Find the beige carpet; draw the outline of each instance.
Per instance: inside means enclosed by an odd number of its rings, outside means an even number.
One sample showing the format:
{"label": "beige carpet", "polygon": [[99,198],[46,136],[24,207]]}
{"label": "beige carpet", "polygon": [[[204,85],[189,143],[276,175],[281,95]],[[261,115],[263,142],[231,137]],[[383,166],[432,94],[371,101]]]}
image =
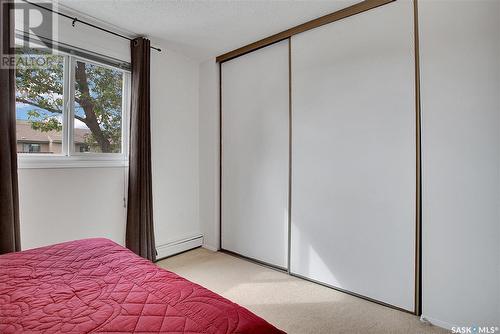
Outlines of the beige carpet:
{"label": "beige carpet", "polygon": [[247,308],[289,334],[298,333],[448,333],[448,331],[422,323],[417,317],[348,295],[329,288],[296,278],[288,275],[221,252],[214,252],[201,248],[194,250],[160,261],[157,264],[207,288]]}

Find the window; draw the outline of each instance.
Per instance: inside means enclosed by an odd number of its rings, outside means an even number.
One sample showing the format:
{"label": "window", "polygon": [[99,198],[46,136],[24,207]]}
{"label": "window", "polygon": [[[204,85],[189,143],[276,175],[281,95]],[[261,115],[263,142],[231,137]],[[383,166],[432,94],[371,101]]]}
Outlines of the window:
{"label": "window", "polygon": [[116,161],[123,163],[126,159],[127,141],[128,94],[130,75],[128,71],[67,54],[54,54],[36,49],[20,49],[20,57],[44,59],[43,66],[33,66],[33,62],[19,62],[16,71],[16,103],[17,147],[21,162],[41,159],[49,164],[53,161]]}
{"label": "window", "polygon": [[119,70],[108,68],[77,60],[74,67],[75,79],[74,120],[73,140],[75,151],[95,153],[121,153],[122,149],[122,108],[123,72]]}
{"label": "window", "polygon": [[[31,56],[41,58],[47,65],[50,61],[51,66],[36,69],[20,61],[16,70],[16,124],[17,152],[22,153],[43,153],[62,154],[63,97],[64,77],[64,57],[41,52],[37,50],[30,50],[22,55],[27,57]],[[31,142],[38,142],[38,149],[31,149]]]}
{"label": "window", "polygon": [[21,153],[40,153],[41,151],[41,145],[36,143],[23,143],[23,151],[22,149]]}

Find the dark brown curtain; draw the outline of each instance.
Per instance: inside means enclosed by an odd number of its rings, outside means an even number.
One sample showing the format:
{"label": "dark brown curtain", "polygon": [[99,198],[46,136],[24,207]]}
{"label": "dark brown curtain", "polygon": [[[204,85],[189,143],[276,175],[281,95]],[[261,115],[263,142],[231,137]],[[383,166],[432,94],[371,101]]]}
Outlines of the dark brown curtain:
{"label": "dark brown curtain", "polygon": [[126,240],[126,246],[137,254],[152,261],[156,261],[156,256],[153,219],[152,186],[151,161],[150,109],[150,41],[143,38],[138,38],[131,41],[132,79],[130,133],[129,176],[127,217]]}
{"label": "dark brown curtain", "polygon": [[[17,169],[15,105],[15,71],[11,69],[0,67],[0,254],[21,250],[20,249],[19,207],[18,202],[18,186]],[[10,35],[13,30],[13,23],[10,19],[7,0],[0,0],[0,15],[1,21],[0,25],[1,43],[1,56],[7,56],[10,52]]]}

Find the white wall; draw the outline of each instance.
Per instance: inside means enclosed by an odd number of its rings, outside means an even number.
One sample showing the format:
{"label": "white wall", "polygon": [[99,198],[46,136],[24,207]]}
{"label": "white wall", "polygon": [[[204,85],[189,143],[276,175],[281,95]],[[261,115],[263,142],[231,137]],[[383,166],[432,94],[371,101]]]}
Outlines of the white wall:
{"label": "white wall", "polygon": [[423,315],[437,324],[445,327],[458,326],[500,326],[500,44],[500,1],[419,1],[423,136]]}
{"label": "white wall", "polygon": [[21,242],[22,250],[70,240],[92,237],[105,237],[123,245],[125,238],[125,228],[126,210],[123,206],[124,179],[127,175],[124,167],[115,168],[75,168],[53,169],[20,169],[18,173],[19,177]]}
{"label": "white wall", "polygon": [[[199,214],[199,176],[198,107],[198,91],[199,67],[198,63],[176,53],[162,48],[162,53],[152,51],[151,66],[151,118],[153,171],[153,199],[156,243],[157,247],[183,239],[193,237],[201,234],[201,230]],[[161,42],[155,40],[153,44],[162,46]]]}
{"label": "white wall", "polygon": [[204,237],[204,246],[213,250],[218,250],[220,241],[219,236],[220,231],[219,218],[219,96],[219,79],[218,66],[214,59],[210,59],[200,64],[199,83],[199,167],[200,189],[199,198],[200,222]]}

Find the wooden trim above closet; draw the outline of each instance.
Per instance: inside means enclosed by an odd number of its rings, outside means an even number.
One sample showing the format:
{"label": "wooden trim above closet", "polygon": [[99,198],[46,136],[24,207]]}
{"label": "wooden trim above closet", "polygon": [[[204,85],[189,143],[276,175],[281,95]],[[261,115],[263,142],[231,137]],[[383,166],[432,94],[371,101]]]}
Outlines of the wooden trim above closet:
{"label": "wooden trim above closet", "polygon": [[216,57],[216,62],[220,63],[226,61],[253,51],[288,38],[294,35],[343,19],[360,13],[392,2],[397,0],[366,0],[337,11],[312,20],[268,37]]}

